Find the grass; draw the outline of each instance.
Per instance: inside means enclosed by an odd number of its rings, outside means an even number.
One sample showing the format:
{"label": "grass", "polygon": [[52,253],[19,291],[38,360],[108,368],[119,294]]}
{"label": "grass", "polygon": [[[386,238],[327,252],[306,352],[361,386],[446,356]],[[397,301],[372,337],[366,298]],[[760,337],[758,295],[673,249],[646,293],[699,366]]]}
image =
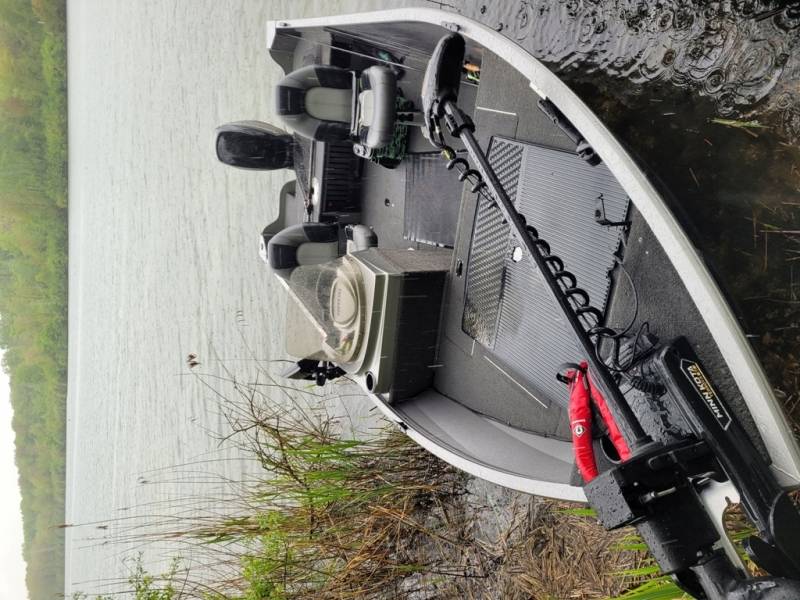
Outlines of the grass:
{"label": "grass", "polygon": [[203,566],[177,573],[183,580],[178,597],[258,599],[287,598],[378,598],[393,590],[399,595],[426,588],[446,586],[449,579],[475,577],[472,567],[453,561],[461,542],[456,508],[463,485],[463,476],[412,443],[399,431],[388,431],[363,440],[343,439],[337,421],[320,409],[287,407],[268,402],[260,385],[241,386],[233,381],[238,400],[225,404],[230,431],[224,441],[242,448],[261,465],[263,475],[229,502],[226,515],[185,517],[163,524],[158,532],[142,536],[154,540],[179,541],[190,554],[201,559]]}
{"label": "grass", "polygon": [[[248,384],[226,379],[224,410],[230,431],[219,441],[239,447],[261,466],[260,474],[225,499],[225,514],[198,511],[174,517],[153,516],[145,529],[112,522],[115,542],[158,545],[168,540],[186,560],[164,576],[151,576],[139,568],[129,580],[115,583],[117,590],[142,600],[171,600],[178,597],[217,600],[440,598],[606,598],[620,593],[643,578],[619,573],[642,566],[643,552],[622,547],[627,532],[606,533],[583,507],[491,488],[498,496],[489,500],[473,487],[482,485],[428,453],[397,429],[383,429],[361,440],[344,437],[340,423],[316,405],[317,398],[302,390],[282,388],[272,380]],[[295,400],[288,408],[285,400],[276,405],[268,396],[275,386]],[[199,376],[219,398],[221,379],[207,380]],[[484,528],[490,522],[498,522],[495,532]]]}
{"label": "grass", "polygon": [[[174,600],[178,598],[214,600],[441,598],[502,598],[658,600],[687,598],[668,577],[661,576],[644,543],[631,528],[609,533],[597,524],[594,511],[584,506],[538,498],[491,487],[492,498],[476,487],[488,485],[468,477],[426,452],[397,429],[383,429],[360,440],[343,436],[341,424],[324,410],[316,392],[287,388],[268,378],[244,385],[234,378],[222,379],[196,375],[222,403],[229,430],[219,442],[232,445],[252,457],[261,468],[259,474],[225,498],[226,512],[182,511],[179,517],[153,515],[151,526],[116,529],[114,540],[154,545],[165,541],[179,545],[176,554],[187,559],[159,577],[146,573],[140,562],[118,589],[139,600]],[[750,533],[741,510],[729,510],[725,521],[736,542]],[[279,404],[269,398],[276,388],[284,396]],[[497,523],[496,531],[485,532],[486,523]]]}
{"label": "grass", "polygon": [[[154,516],[155,527],[120,529],[113,537],[119,542],[179,544],[177,554],[188,559],[159,578],[150,575],[139,565],[118,588],[139,600],[173,600],[179,598],[226,600],[437,598],[502,598],[658,600],[687,598],[668,577],[661,576],[644,543],[631,528],[609,533],[599,526],[592,508],[490,488],[497,497],[488,497],[475,487],[483,485],[429,454],[396,429],[383,429],[359,440],[343,436],[341,424],[324,410],[315,391],[283,387],[259,370],[263,382],[244,384],[236,380],[196,376],[221,400],[229,431],[219,441],[237,447],[261,466],[259,474],[225,498],[226,512],[183,512],[177,517]],[[740,509],[727,512],[726,525],[736,543],[751,533]],[[284,396],[278,404],[269,398],[276,389]],[[497,531],[486,533],[486,523],[497,522]]]}
{"label": "grass", "polygon": [[680,590],[668,576],[659,576],[644,583],[632,590],[618,597],[614,600],[682,600],[691,598]]}
{"label": "grass", "polygon": [[744,121],[738,120],[719,118],[710,118],[709,122],[735,128],[746,129],[769,129],[769,127],[762,124],[757,120]]}

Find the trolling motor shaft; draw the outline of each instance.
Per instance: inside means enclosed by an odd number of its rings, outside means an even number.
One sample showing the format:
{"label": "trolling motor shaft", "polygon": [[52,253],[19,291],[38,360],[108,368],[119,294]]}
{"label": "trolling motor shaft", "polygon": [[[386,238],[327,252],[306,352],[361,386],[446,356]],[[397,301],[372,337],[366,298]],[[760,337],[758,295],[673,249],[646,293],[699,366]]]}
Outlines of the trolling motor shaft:
{"label": "trolling motor shaft", "polygon": [[[716,427],[698,411],[707,410],[692,400],[691,392],[676,385],[673,393],[695,434],[668,445],[652,440],[640,423],[599,354],[592,338],[617,333],[603,326],[603,314],[589,304],[588,296],[539,234],[516,209],[476,139],[474,122],[456,104],[466,44],[459,34],[450,34],[439,41],[432,55],[423,81],[422,98],[425,136],[447,157],[448,168],[459,167],[461,180],[473,183],[472,191],[484,195],[501,212],[509,228],[534,261],[553,299],[557,302],[581,346],[595,379],[606,396],[611,412],[625,434],[632,457],[613,468],[605,470],[583,487],[590,504],[596,509],[601,522],[609,529],[634,524],[664,573],[672,574],[678,584],[696,597],[712,600],[787,600],[800,598],[800,526],[800,515],[770,473],[764,461],[746,459],[755,449],[747,437],[734,426],[735,440],[728,439],[728,427]],[[748,514],[764,538],[751,539],[751,554],[776,577],[749,578],[735,566],[727,554],[719,548],[720,534],[700,498],[699,487],[715,478],[730,479],[736,485]],[[562,130],[567,126],[586,155],[585,140],[560,112],[547,113]],[[474,168],[445,143],[444,130],[463,142]],[[666,381],[670,381],[669,360],[663,360]]]}

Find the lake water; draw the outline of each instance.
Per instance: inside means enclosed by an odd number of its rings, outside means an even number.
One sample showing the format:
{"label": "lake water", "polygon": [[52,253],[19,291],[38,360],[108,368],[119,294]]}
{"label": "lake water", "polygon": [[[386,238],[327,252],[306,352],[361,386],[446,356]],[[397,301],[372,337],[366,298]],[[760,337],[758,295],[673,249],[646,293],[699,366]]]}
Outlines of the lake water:
{"label": "lake water", "polygon": [[[347,1],[141,0],[134,2],[69,0],[70,272],[67,523],[66,591],[98,592],[127,573],[122,558],[137,549],[127,537],[140,518],[197,505],[190,497],[214,497],[217,475],[237,480],[256,468],[207,434],[226,430],[216,396],[201,382],[233,373],[246,381],[269,359],[281,357],[282,299],[257,255],[257,232],[273,218],[273,195],[286,175],[240,171],[224,167],[213,156],[213,129],[223,122],[254,118],[275,122],[271,89],[281,74],[265,53],[265,23],[268,19],[313,16],[410,5],[437,5],[473,16],[513,38],[561,74],[670,190],[679,210],[691,209],[695,238],[737,298],[740,313],[778,387],[789,388],[773,358],[795,343],[797,329],[764,338],[775,322],[788,325],[798,320],[785,307],[796,301],[792,237],[763,230],[800,229],[797,198],[800,130],[798,44],[799,14],[759,2],[733,2],[727,13],[670,1],[649,9],[642,4],[580,2],[434,3],[407,1]],[[331,405],[365,426],[373,422],[368,401],[350,396]],[[761,127],[743,129],[709,121],[717,117],[760,122]],[[158,569],[160,556],[151,550],[145,561]],[[201,364],[191,371],[185,362],[191,352]]]}
{"label": "lake water", "polygon": [[[131,548],[116,541],[132,514],[156,514],[155,502],[192,494],[215,495],[207,484],[171,486],[162,482],[176,476],[157,470],[199,461],[197,480],[208,481],[206,470],[237,478],[248,467],[206,433],[226,431],[213,393],[203,387],[185,362],[188,353],[196,353],[201,364],[193,371],[221,377],[226,366],[243,380],[254,375],[254,360],[283,356],[275,341],[282,335],[282,300],[258,255],[258,233],[273,217],[273,191],[279,189],[285,174],[240,172],[217,163],[213,147],[213,128],[228,121],[256,118],[275,122],[271,92],[281,74],[265,52],[265,24],[268,19],[373,10],[388,2],[162,1],[115,2],[82,0],[69,3],[70,263],[67,522],[77,525],[67,531],[66,592],[92,591],[125,573],[119,557]],[[369,403],[350,398],[347,403],[355,415],[368,413]]]}

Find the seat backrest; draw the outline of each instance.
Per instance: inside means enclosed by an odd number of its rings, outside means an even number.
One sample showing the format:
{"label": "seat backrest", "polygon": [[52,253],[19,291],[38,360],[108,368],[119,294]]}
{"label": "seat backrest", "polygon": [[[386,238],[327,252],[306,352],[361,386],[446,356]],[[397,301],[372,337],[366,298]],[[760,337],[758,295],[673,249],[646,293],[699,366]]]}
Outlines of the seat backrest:
{"label": "seat backrest", "polygon": [[364,70],[360,78],[361,91],[358,100],[358,117],[357,130],[360,143],[370,148],[382,148],[391,142],[394,133],[396,114],[397,87],[395,74],[392,70],[384,66],[377,65]]}
{"label": "seat backrest", "polygon": [[262,233],[261,247],[266,249],[266,260],[275,274],[283,278],[288,278],[294,268],[300,266],[326,263],[336,259],[340,255],[339,248],[339,225],[330,223],[303,223],[287,227],[277,233],[273,233],[268,226]]}
{"label": "seat backrest", "polygon": [[320,141],[342,141],[350,138],[353,109],[353,95],[355,76],[353,72],[339,67],[320,65],[311,65],[297,70],[284,77],[276,87],[276,106],[278,114],[286,124],[305,137]]}

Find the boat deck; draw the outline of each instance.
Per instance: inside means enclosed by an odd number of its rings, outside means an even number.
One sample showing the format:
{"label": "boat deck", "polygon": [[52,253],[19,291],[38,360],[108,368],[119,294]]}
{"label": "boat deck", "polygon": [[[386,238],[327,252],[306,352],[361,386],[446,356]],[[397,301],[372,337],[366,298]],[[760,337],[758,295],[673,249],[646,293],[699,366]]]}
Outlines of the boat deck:
{"label": "boat deck", "polygon": [[[617,253],[636,290],[635,294],[619,266],[609,274],[610,293],[607,301],[597,277],[607,279],[603,267],[613,268],[613,249],[599,262],[579,251],[587,249],[598,234],[588,223],[577,227],[574,204],[567,205],[564,189],[552,190],[549,198],[529,189],[527,194],[538,194],[535,200],[550,201],[545,214],[533,219],[518,199],[517,205],[550,244],[554,252],[564,258],[567,269],[578,275],[578,284],[590,291],[593,305],[605,310],[607,324],[619,330],[629,325],[633,334],[645,323],[665,343],[681,335],[687,338],[710,373],[716,374],[715,384],[760,450],[767,455],[751,415],[695,305],[653,233],[632,205],[626,215],[630,226]],[[532,303],[544,301],[533,293],[524,310],[510,319],[518,328],[508,326],[497,334],[516,338],[517,354],[498,352],[497,341],[491,351],[467,335],[456,305],[464,305],[465,281],[451,276],[441,352],[442,371],[437,374],[434,386],[448,397],[462,399],[474,411],[531,432],[568,439],[569,431],[564,409],[566,391],[557,384],[552,373],[538,371],[520,372],[519,365],[535,365],[523,355],[526,348],[518,330],[528,328],[528,356],[542,355],[542,343],[546,353],[565,353],[564,358],[554,356],[549,363],[577,360],[581,355],[568,356],[569,343],[564,344],[561,335],[570,336],[564,327],[550,322]],[[573,143],[536,107],[538,97],[512,67],[491,53],[485,52],[474,117],[482,146],[487,147],[500,136],[570,153],[560,161],[553,160],[551,175],[563,181],[577,180],[577,188],[585,194],[587,216],[592,221],[597,191],[603,191],[596,174],[606,168],[602,165],[592,168],[575,159]],[[456,258],[466,265],[475,249],[472,235],[476,198],[466,189],[462,201]],[[646,428],[666,436],[668,427],[662,420],[663,407],[652,406],[647,396],[630,388],[625,394],[646,422]],[[541,169],[542,153],[530,157],[537,164],[524,166],[504,184],[512,197],[522,173],[538,170],[541,186],[553,187],[553,183]],[[606,186],[605,207],[609,220],[623,220],[624,214],[616,213]],[[579,240],[567,240],[559,230],[559,221],[566,219]],[[545,337],[537,336],[536,328],[548,330]],[[578,252],[570,252],[570,246],[578,246]]]}
{"label": "boat deck", "polygon": [[[453,248],[453,264],[447,286],[434,390],[479,415],[524,431],[563,440],[571,439],[566,412],[567,390],[554,379],[558,363],[582,359],[570,332],[546,294],[526,294],[536,288],[537,276],[525,258],[518,266],[511,262],[507,227],[487,228],[487,253],[502,257],[498,276],[486,295],[501,299],[493,312],[479,305],[477,325],[468,313],[477,252],[476,221],[482,219],[478,198],[458,182],[456,174],[444,170],[444,162],[415,128],[411,132],[408,155],[395,170],[367,162],[362,167],[360,221],[376,230],[380,246],[391,248],[421,248],[428,244]],[[492,161],[509,161],[496,153],[499,145],[519,145],[522,157],[516,166],[506,167],[504,184],[520,210],[578,278],[578,285],[590,291],[592,305],[606,311],[607,323],[620,329],[632,322],[633,333],[644,323],[665,342],[680,334],[687,337],[711,373],[724,374],[715,383],[760,448],[764,449],[752,419],[700,315],[656,239],[603,164],[593,168],[576,157],[574,143],[537,108],[538,97],[516,71],[502,59],[484,50],[481,57],[481,84],[463,86],[459,104],[473,114],[477,135],[484,148],[493,147]],[[665,430],[658,407],[636,390],[627,390],[628,398],[645,420],[647,429]],[[407,69],[399,83],[407,97],[418,105],[423,70]],[[594,221],[595,202],[602,193],[609,220],[630,220],[628,232],[603,226]],[[637,295],[614,262],[617,255],[632,278]],[[495,329],[486,337],[486,322]]]}
{"label": "boat deck", "polygon": [[[477,413],[527,431],[564,440],[571,438],[566,409],[566,389],[554,378],[559,363],[579,358],[576,344],[552,301],[542,292],[528,297],[524,290],[538,289],[538,277],[527,258],[516,265],[510,257],[508,229],[484,202],[465,188],[462,202],[454,261],[463,263],[462,276],[451,276],[440,351],[441,370],[437,374],[433,386],[444,395],[457,400]],[[565,258],[569,270],[576,271],[577,261],[568,262],[564,247],[580,249],[581,245],[570,242],[569,235],[575,224],[570,222],[566,211],[542,221],[549,209],[541,210],[551,199],[540,196],[531,186],[540,182],[537,176],[545,177],[550,185],[571,184],[557,171],[574,168],[592,170],[574,155],[574,144],[536,107],[538,97],[520,76],[501,59],[485,51],[474,115],[476,131],[483,147],[491,147],[490,158],[499,170],[507,192],[552,246],[557,241],[554,230],[547,225],[555,225],[563,242],[561,250],[553,246],[553,251]],[[584,223],[590,234],[606,232],[592,221],[592,196]],[[599,287],[608,289],[605,271],[594,278]],[[568,186],[575,200],[575,185]],[[520,175],[529,173],[527,185]],[[524,144],[510,144],[505,140],[515,140]],[[607,252],[610,261],[615,244]]]}

